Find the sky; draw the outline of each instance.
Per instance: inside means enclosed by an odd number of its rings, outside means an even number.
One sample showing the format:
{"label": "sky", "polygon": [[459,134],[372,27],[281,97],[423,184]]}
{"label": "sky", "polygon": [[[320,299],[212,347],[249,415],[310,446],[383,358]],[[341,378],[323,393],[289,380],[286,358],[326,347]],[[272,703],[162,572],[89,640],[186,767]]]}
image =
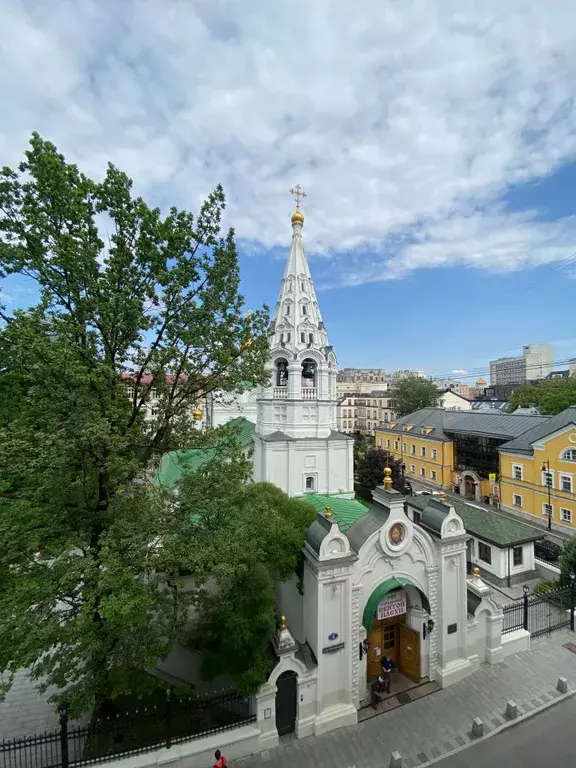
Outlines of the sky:
{"label": "sky", "polygon": [[[241,257],[242,285],[249,306],[274,305],[290,243],[291,187],[298,183],[306,190],[304,238],[321,308],[340,366],[416,369],[435,376],[487,377],[489,359],[520,352],[524,344],[552,342],[558,367],[576,354],[576,91],[576,4],[567,0],[441,0],[365,0],[359,5],[346,0],[241,0],[5,0],[0,5],[0,104],[0,165],[16,166],[34,129],[94,178],[101,178],[109,160],[131,175],[137,193],[164,209],[174,205],[194,211],[219,181],[228,198],[225,226],[234,226]],[[13,309],[35,300],[32,288],[12,277],[3,283],[3,300]]]}

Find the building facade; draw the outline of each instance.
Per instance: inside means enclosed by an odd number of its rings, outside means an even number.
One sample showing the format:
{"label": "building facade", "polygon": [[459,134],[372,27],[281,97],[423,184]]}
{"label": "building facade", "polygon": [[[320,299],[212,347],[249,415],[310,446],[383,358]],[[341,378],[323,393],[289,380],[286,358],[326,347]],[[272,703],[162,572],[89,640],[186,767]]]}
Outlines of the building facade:
{"label": "building facade", "polygon": [[576,525],[576,406],[572,406],[554,417],[544,417],[541,423],[499,448],[500,463],[499,467],[501,506],[525,517],[547,522],[549,517],[552,526],[561,529],[573,529]]}
{"label": "building facade", "polygon": [[547,377],[553,367],[553,351],[551,345],[545,344],[524,345],[522,356],[501,358],[490,362],[490,385],[505,385],[525,383],[529,380],[539,380]]}
{"label": "building facade", "polygon": [[394,415],[390,405],[390,399],[385,391],[372,391],[366,394],[350,393],[339,398],[337,407],[338,419],[338,428],[342,433],[349,434],[360,432],[374,437],[376,428],[379,424],[391,421]]}

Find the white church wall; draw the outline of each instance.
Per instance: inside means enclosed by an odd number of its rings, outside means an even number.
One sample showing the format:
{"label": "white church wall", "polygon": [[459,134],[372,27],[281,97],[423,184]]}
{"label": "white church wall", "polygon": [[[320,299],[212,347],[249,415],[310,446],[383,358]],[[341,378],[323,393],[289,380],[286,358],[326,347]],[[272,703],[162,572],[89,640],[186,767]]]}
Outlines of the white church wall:
{"label": "white church wall", "polygon": [[304,569],[304,604],[303,611],[304,625],[306,628],[306,639],[317,658],[319,657],[318,612],[318,592],[317,577],[308,562],[305,562]]}
{"label": "white church wall", "polygon": [[287,581],[277,581],[275,585],[276,598],[276,602],[278,613],[285,616],[287,620],[287,624],[292,634],[297,641],[301,643],[307,642],[304,630],[304,602],[303,597],[298,590],[298,579],[295,575]]}

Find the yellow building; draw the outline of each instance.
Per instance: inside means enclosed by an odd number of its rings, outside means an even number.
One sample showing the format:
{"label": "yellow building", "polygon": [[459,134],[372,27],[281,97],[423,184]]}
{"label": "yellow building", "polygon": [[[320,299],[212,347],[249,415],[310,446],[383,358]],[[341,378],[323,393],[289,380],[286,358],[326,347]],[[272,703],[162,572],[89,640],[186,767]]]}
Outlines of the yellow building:
{"label": "yellow building", "polygon": [[546,522],[550,514],[552,524],[559,527],[576,527],[576,406],[572,406],[554,417],[550,417],[500,448],[500,485],[501,507],[535,517]]}
{"label": "yellow building", "polygon": [[457,487],[461,497],[497,504],[499,499],[498,475],[500,458],[498,449],[528,431],[549,421],[549,417],[478,411],[454,411],[441,408],[425,408],[390,423],[381,425],[375,430],[376,446],[388,451],[397,459],[405,463],[407,479],[431,489],[442,487],[449,490]]}

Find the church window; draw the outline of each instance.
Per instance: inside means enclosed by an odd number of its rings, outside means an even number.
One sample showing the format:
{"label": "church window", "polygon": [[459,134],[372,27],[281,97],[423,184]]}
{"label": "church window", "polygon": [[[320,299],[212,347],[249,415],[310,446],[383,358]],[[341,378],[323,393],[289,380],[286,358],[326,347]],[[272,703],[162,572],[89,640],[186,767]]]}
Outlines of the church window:
{"label": "church window", "polygon": [[307,315],[307,307],[304,303],[302,306],[302,313],[303,315]]}
{"label": "church window", "polygon": [[291,335],[292,334],[288,333],[287,332],[286,341],[289,343],[291,339]]}
{"label": "church window", "polygon": [[311,333],[309,333],[308,338],[310,344],[314,343],[313,342],[313,334]]}
{"label": "church window", "polygon": [[316,387],[316,365],[315,361],[307,357],[302,363],[302,388],[312,388]]}
{"label": "church window", "polygon": [[306,290],[306,285],[305,281],[302,280],[301,283],[301,290],[304,291]]}
{"label": "church window", "polygon": [[307,476],[306,479],[305,483],[305,487],[307,491],[314,490],[314,477],[312,476]]}
{"label": "church window", "polygon": [[300,335],[301,337],[301,342],[304,343],[305,343],[305,333],[303,332],[302,331]]}
{"label": "church window", "polygon": [[284,335],[282,332],[280,335],[280,343],[282,344],[284,341]]}
{"label": "church window", "polygon": [[287,303],[285,306],[285,314],[286,316],[290,315],[290,303]]}

